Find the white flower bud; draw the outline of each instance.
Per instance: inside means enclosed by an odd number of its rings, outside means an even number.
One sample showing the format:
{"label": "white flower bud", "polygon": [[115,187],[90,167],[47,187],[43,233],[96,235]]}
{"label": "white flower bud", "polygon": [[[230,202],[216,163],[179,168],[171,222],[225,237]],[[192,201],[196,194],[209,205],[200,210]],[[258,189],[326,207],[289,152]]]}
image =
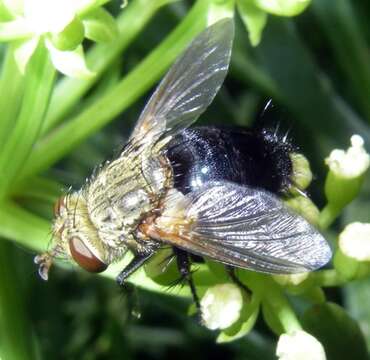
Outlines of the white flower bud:
{"label": "white flower bud", "polygon": [[220,329],[226,329],[239,319],[241,310],[242,309],[243,299],[240,288],[234,284],[228,283],[224,284],[216,285],[208,289],[200,302],[202,318],[204,325],[211,330]]}
{"label": "white flower bud", "polygon": [[326,360],[326,357],[324,349],[321,343],[314,337],[308,333],[302,330],[298,330],[293,332],[289,334],[282,334],[280,337],[277,345],[276,354],[280,360]]}
{"label": "white flower bud", "polygon": [[359,261],[370,261],[370,224],[368,223],[355,222],[346,226],[339,236],[339,247],[342,253],[349,257],[353,258]]}
{"label": "white flower bud", "polygon": [[326,164],[328,165],[330,169],[336,176],[344,178],[354,178],[363,175],[370,165],[370,156],[366,151],[364,147],[364,141],[361,136],[357,135],[353,135],[350,140],[352,145],[347,149],[347,151],[336,149],[331,152],[328,158],[325,159]]}

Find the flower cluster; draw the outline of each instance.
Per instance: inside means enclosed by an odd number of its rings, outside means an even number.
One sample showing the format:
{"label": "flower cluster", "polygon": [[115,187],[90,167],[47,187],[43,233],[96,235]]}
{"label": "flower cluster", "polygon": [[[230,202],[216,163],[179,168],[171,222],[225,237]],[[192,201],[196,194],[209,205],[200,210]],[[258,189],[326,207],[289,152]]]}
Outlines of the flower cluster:
{"label": "flower cluster", "polygon": [[31,57],[39,45],[47,47],[54,66],[61,72],[71,77],[85,78],[93,75],[86,65],[82,45],[84,38],[99,42],[104,41],[111,41],[117,33],[116,21],[101,5],[105,1],[93,0],[4,0],[0,12],[0,41],[11,42],[15,48],[14,55],[20,70],[24,72]]}

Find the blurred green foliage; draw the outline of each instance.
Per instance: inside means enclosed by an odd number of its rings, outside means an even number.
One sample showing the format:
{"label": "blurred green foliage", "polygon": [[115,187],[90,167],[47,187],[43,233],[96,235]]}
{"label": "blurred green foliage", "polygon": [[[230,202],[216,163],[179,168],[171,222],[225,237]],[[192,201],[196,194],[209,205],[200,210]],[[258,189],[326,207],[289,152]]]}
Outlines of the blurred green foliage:
{"label": "blurred green foliage", "polygon": [[[143,106],[151,89],[186,43],[202,28],[204,19],[196,19],[196,12],[176,28],[193,6],[202,7],[192,1],[178,1],[164,7],[140,5],[140,1],[133,0],[121,11],[117,2],[109,4],[111,13],[123,12],[119,21],[120,41],[103,67],[98,57],[108,51],[104,44],[91,48],[86,61],[98,73],[97,82],[59,78],[50,103],[55,112],[49,112],[44,123],[40,112],[32,115],[33,121],[40,121],[42,135],[24,159],[17,159],[20,166],[4,165],[1,184],[11,196],[4,197],[0,210],[0,270],[0,348],[7,353],[2,359],[52,358],[57,359],[199,359],[209,358],[244,359],[273,359],[276,336],[266,325],[260,316],[254,329],[249,335],[233,343],[222,345],[215,344],[217,335],[202,327],[194,317],[187,316],[187,309],[191,300],[136,288],[123,291],[112,281],[78,271],[71,265],[55,268],[48,284],[42,283],[35,273],[33,251],[45,250],[53,203],[66,185],[78,188],[96,165],[118,153]],[[351,134],[360,133],[368,147],[370,143],[370,29],[368,18],[370,7],[367,2],[356,0],[314,0],[304,13],[292,19],[269,15],[259,46],[251,47],[243,22],[236,15],[236,36],[229,76],[216,99],[198,123],[234,125],[264,124],[274,127],[279,123],[281,132],[290,131],[289,136],[310,161],[315,177],[309,191],[317,205],[324,206],[324,182],[326,171],[323,161],[333,147],[346,148]],[[353,319],[357,320],[369,350],[370,346],[370,308],[367,304],[370,281],[366,278],[338,288],[326,288],[327,299],[341,305]],[[361,196],[348,206],[327,235],[334,238],[336,233],[351,221],[369,221],[370,182],[367,177]],[[9,91],[13,105],[8,105],[4,96],[0,98],[1,109],[15,108],[18,94],[17,81],[16,76],[0,78],[0,87]],[[348,338],[345,331],[328,340],[324,338],[332,329],[320,332],[320,325],[306,320],[308,329],[319,329],[314,333],[324,344],[331,341],[331,349]],[[35,66],[43,66],[45,83],[52,87],[54,75],[46,65],[35,62]],[[291,298],[294,308],[301,316],[307,309],[307,302]],[[1,135],[6,139],[6,128],[16,114],[4,110],[10,119],[3,119]],[[22,143],[26,148],[39,134],[27,133]],[[354,343],[348,343],[349,349],[364,340],[356,327]],[[327,318],[336,318],[336,309],[321,309]],[[344,352],[334,355],[327,354],[329,359],[347,359]],[[271,97],[274,105],[261,116],[264,106]],[[40,99],[40,107],[45,107],[49,102],[39,94]],[[343,315],[341,321],[349,327],[352,320]],[[72,93],[78,101],[74,102],[63,95]],[[3,66],[13,66],[4,54]],[[318,294],[305,293],[306,297],[319,298]],[[358,348],[360,359],[367,357]],[[30,119],[24,115],[23,127]]]}

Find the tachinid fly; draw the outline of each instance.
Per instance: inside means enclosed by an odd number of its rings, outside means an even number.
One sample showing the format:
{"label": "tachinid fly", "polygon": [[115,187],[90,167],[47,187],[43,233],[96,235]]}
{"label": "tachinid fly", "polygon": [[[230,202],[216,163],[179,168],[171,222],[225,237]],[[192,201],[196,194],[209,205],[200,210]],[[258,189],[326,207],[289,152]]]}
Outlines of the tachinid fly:
{"label": "tachinid fly", "polygon": [[234,31],[232,19],[223,19],[203,31],[190,45],[172,67],[162,81],[144,109],[128,142],[117,159],[104,165],[99,172],[91,178],[83,188],[60,198],[55,207],[53,247],[50,251],[35,258],[41,277],[46,280],[53,257],[72,259],[83,268],[91,272],[102,272],[110,264],[121,259],[128,250],[134,253],[133,261],[117,276],[120,284],[163,246],[171,245],[177,258],[180,273],[188,280],[195,294],[189,270],[189,253],[215,260],[230,266],[268,273],[288,274],[315,270],[328,262],[331,256],[330,248],[318,231],[302,217],[286,207],[277,195],[294,186],[294,170],[291,158],[293,148],[271,132],[211,127],[188,128],[209,106],[223,82],[229,66]]}

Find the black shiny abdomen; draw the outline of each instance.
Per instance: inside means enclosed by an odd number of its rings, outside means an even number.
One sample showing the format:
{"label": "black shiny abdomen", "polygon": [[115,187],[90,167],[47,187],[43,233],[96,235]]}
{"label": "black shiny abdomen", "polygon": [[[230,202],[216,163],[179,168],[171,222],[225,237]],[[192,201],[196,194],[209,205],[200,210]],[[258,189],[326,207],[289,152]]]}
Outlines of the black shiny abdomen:
{"label": "black shiny abdomen", "polygon": [[228,181],[265,189],[275,193],[280,193],[286,190],[289,185],[292,172],[292,166],[289,155],[292,150],[291,146],[271,132],[236,128],[200,127],[187,129],[172,139],[168,145],[166,154],[172,165],[174,176],[174,187],[184,193],[199,189],[211,181]]}

